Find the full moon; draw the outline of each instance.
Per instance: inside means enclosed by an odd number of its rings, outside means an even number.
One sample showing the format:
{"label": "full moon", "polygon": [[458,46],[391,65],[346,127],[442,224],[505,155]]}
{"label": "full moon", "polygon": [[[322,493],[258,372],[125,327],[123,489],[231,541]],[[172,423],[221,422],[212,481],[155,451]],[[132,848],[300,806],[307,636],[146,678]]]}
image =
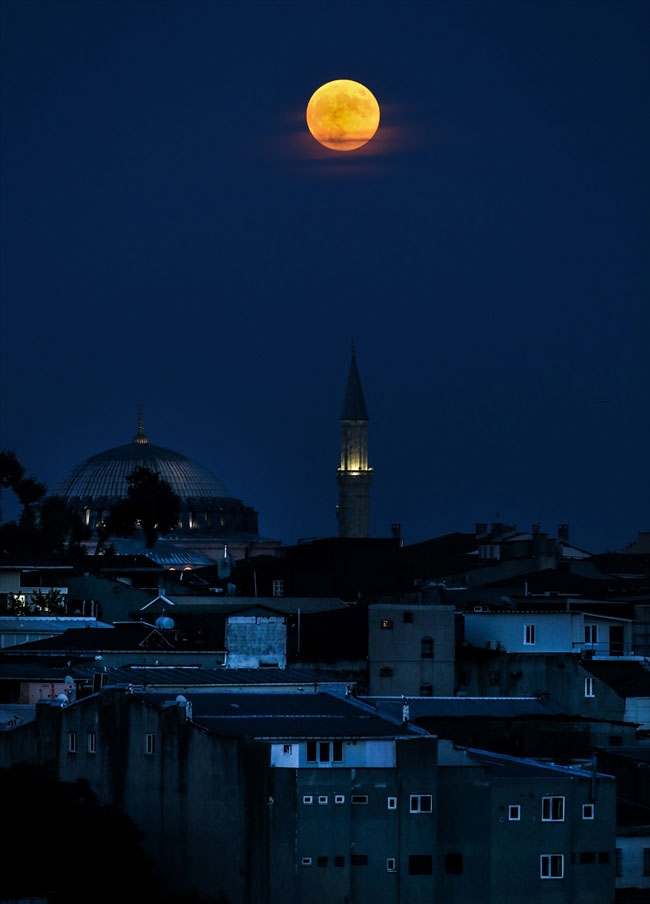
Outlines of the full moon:
{"label": "full moon", "polygon": [[349,151],[362,147],[375,135],[379,124],[380,114],[379,105],[372,92],[363,85],[353,80],[339,79],[327,83],[318,88],[309,100],[306,113],[307,125],[312,135],[319,143],[328,148],[339,151]]}

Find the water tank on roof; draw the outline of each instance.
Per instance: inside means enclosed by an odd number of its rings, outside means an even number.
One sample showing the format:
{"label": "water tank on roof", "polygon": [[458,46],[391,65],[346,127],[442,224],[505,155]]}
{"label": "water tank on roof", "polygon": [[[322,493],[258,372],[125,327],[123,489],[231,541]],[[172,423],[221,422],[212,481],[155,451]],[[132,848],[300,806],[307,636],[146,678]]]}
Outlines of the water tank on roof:
{"label": "water tank on roof", "polygon": [[175,625],[174,621],[170,616],[161,615],[156,619],[155,624],[156,628],[163,630],[170,630],[174,629]]}

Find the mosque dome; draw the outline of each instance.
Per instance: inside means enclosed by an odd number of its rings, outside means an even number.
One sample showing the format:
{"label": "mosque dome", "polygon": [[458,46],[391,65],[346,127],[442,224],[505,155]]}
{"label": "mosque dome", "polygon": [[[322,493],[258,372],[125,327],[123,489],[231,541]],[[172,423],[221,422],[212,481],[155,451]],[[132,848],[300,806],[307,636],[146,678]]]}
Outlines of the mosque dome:
{"label": "mosque dome", "polygon": [[145,467],[159,474],[161,478],[168,482],[182,500],[190,498],[233,498],[227,487],[202,466],[181,454],[153,444],[135,441],[97,454],[78,464],[57,487],[54,493],[69,498],[89,499],[123,498],[127,495],[128,485],[125,478],[137,467]]}

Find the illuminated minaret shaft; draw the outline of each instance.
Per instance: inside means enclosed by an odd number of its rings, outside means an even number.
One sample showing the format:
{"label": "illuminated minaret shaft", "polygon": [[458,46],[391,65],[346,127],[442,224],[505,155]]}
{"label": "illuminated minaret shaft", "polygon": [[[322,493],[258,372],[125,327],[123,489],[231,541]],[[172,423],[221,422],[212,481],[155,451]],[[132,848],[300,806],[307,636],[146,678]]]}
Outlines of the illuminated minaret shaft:
{"label": "illuminated minaret shaft", "polygon": [[368,416],[355,357],[354,344],[346,391],[341,418],[341,463],[337,473],[337,482],[339,489],[339,502],[337,508],[337,515],[339,522],[339,536],[349,538],[364,538],[370,535],[370,500],[369,495],[373,474],[372,470],[368,465]]}

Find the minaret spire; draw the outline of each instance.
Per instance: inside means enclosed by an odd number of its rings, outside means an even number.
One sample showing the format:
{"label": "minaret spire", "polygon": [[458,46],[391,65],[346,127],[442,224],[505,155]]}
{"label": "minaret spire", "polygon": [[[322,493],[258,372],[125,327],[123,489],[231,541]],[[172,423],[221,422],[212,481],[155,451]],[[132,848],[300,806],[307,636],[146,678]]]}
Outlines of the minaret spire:
{"label": "minaret spire", "polygon": [[354,341],[352,341],[351,360],[341,418],[341,463],[337,473],[337,481],[339,488],[339,502],[337,509],[340,537],[368,537],[370,529],[369,492],[373,474],[372,469],[368,465],[368,440],[367,435],[368,415],[356,361]]}
{"label": "minaret spire", "polygon": [[143,411],[142,406],[139,406],[138,423],[138,430],[136,434],[133,438],[133,443],[138,444],[148,444],[148,438],[143,429]]}

